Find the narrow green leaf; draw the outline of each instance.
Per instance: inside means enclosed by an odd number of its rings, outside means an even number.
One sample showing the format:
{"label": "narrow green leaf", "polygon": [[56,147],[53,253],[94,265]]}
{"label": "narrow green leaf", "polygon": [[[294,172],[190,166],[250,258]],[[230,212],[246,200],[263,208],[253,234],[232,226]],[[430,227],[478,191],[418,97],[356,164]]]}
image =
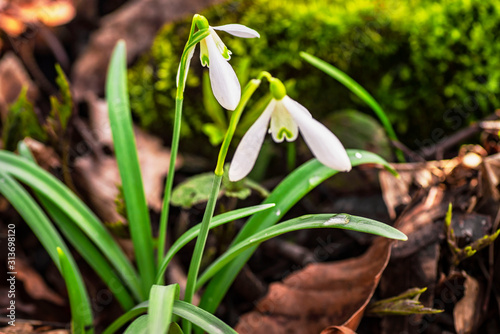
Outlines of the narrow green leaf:
{"label": "narrow green leaf", "polygon": [[[365,89],[345,73],[334,66],[316,57],[305,52],[300,52],[300,56],[309,63],[332,77],[341,83],[371,107],[383,125],[390,139],[395,141],[399,141],[393,128],[389,120],[381,106],[376,101]],[[403,153],[398,148],[397,151],[398,158],[401,162],[405,162]]]}
{"label": "narrow green leaf", "polygon": [[139,315],[147,312],[149,302],[145,301],[137,305],[123,314],[118,318],[110,325],[103,331],[103,334],[112,334],[116,332],[128,322],[135,318]]}
{"label": "narrow green leaf", "polygon": [[[38,205],[23,187],[9,175],[0,168],[0,193],[7,199],[23,218],[47,252],[63,276],[67,274],[71,290],[70,293],[76,294],[72,298],[77,298],[81,304],[78,309],[80,313],[77,316],[77,329],[81,328],[88,329],[88,333],[93,333],[92,313],[90,308],[90,304],[84,284],[75,262],[63,240],[48,218]],[[66,254],[65,267],[64,269],[60,262],[60,256],[57,250],[59,248]],[[67,273],[72,272],[70,275]]]}
{"label": "narrow green leaf", "polygon": [[[78,252],[107,285],[123,308],[127,310],[133,307],[134,303],[133,299],[112,267],[102,254],[89,239],[58,206],[47,199],[40,192],[35,191],[36,196],[49,215],[64,235]],[[18,145],[18,153],[30,161],[35,162],[34,158],[26,145],[21,141]]]}
{"label": "narrow green leaf", "polygon": [[142,295],[137,274],[135,270],[123,252],[113,238],[90,209],[72,192],[61,182],[53,176],[35,164],[10,152],[4,151],[0,151],[0,170],[14,177],[27,185],[60,208],[95,244],[111,263],[138,300],[145,299],[145,295]]}
{"label": "narrow green leaf", "polygon": [[183,332],[181,328],[177,323],[173,322],[172,322],[169,329],[169,334],[183,334]]}
{"label": "narrow green leaf", "polygon": [[174,307],[173,311],[175,315],[179,316],[189,321],[193,324],[210,334],[238,334],[232,328],[216,317],[212,314],[204,310],[189,303],[184,302],[179,300],[174,302]]}
{"label": "narrow green leaf", "polygon": [[114,295],[124,310],[127,310],[133,307],[135,303],[134,300],[122,282],[120,278],[115,272],[110,264],[102,254],[89,239],[71,220],[66,214],[64,214],[58,206],[51,202],[42,195],[36,192],[39,201],[59,228],[64,235],[83,258],[92,268],[96,274],[100,277]]}
{"label": "narrow green leaf", "polygon": [[[325,180],[338,173],[338,171],[328,168],[315,159],[312,159],[295,170],[290,174],[275,188],[267,199],[262,203],[276,203],[276,206],[271,210],[253,215],[245,225],[233,241],[233,245],[238,243],[260,231],[275,224],[287,213],[289,209],[310,191]],[[235,259],[217,274],[206,288],[204,293],[200,302],[200,307],[210,312],[214,313],[217,307],[234,280],[236,276],[255,250],[257,246],[252,246]],[[383,159],[377,155],[370,152],[359,150],[346,150],[349,156],[353,167],[363,164],[377,164],[382,165],[394,174],[397,174],[391,166]]]}
{"label": "narrow green leaf", "polygon": [[150,319],[149,315],[142,315],[130,324],[125,331],[124,334],[147,334],[148,332],[148,326]]}
{"label": "narrow green leaf", "polygon": [[73,266],[64,252],[60,247],[57,247],[57,252],[59,257],[59,261],[63,277],[65,281],[68,293],[72,318],[72,333],[78,334],[89,333],[93,333],[92,313],[89,300],[86,291],[81,291],[79,282],[81,278],[77,268]]}
{"label": "narrow green leaf", "polygon": [[148,210],[145,196],[132,123],[127,86],[126,49],[124,41],[119,41],[116,46],[112,55],[109,67],[106,88],[106,98],[108,103],[110,123],[117,162],[122,182],[131,235],[143,290],[143,294],[147,294],[154,281],[155,273],[152,234]]}
{"label": "narrow green leaf", "polygon": [[149,318],[148,326],[149,330],[149,334],[160,334],[167,333],[172,319],[173,305],[174,301],[179,299],[179,294],[180,290],[178,284],[172,284],[167,286],[159,285],[153,285],[150,292],[148,312]]}
{"label": "narrow green leaf", "polygon": [[[186,319],[206,332],[210,334],[238,334],[233,329],[215,316],[202,309],[184,301],[176,300],[173,305],[173,314],[182,318]],[[124,314],[112,323],[102,334],[113,334],[124,325],[139,315],[147,312],[148,308],[148,302],[147,301],[138,305]]]}
{"label": "narrow green leaf", "polygon": [[[197,236],[201,227],[201,222],[184,233],[174,242],[165,256],[159,268],[156,280],[156,284],[161,284],[166,269],[173,256],[183,247]],[[255,213],[267,210],[275,206],[275,203],[269,203],[235,210],[215,216],[212,220],[210,225],[210,229],[235,220],[249,216]]]}
{"label": "narrow green leaf", "polygon": [[433,314],[442,313],[444,310],[437,309],[426,307],[419,301],[420,295],[428,289],[426,288],[412,288],[397,296],[375,302],[368,306],[367,313],[373,316],[401,315],[422,314]]}
{"label": "narrow green leaf", "polygon": [[285,233],[300,230],[318,228],[337,228],[373,234],[397,240],[407,240],[406,235],[391,226],[385,224],[371,219],[344,214],[319,214],[315,215],[308,215],[286,221],[263,230],[253,235],[233,246],[210,265],[198,280],[198,288],[204,284],[228,263],[248,248]]}

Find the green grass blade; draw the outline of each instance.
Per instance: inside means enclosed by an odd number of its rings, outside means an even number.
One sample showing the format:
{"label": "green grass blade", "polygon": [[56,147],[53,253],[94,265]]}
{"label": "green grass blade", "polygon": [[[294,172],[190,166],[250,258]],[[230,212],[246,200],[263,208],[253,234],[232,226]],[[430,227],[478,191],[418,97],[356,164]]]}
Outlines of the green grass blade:
{"label": "green grass blade", "polygon": [[[275,224],[287,213],[289,209],[310,191],[325,180],[338,173],[338,171],[328,168],[315,159],[313,159],[299,167],[290,174],[275,188],[267,199],[262,203],[277,203],[273,209],[253,215],[245,225],[233,241],[233,245],[262,230]],[[254,245],[241,254],[217,274],[206,288],[204,293],[200,302],[200,307],[213,314],[220,302],[241,269],[251,256],[257,247]],[[378,164],[382,165],[393,173],[397,174],[391,166],[381,157],[373,153],[360,150],[348,150],[347,151],[353,167],[362,164]]]}
{"label": "green grass blade", "polygon": [[[73,271],[71,275],[67,277],[71,286],[71,293],[75,293],[78,297],[81,304],[78,309],[80,310],[76,320],[79,327],[88,328],[89,333],[93,332],[92,314],[89,301],[83,280],[78,270],[77,265],[60,235],[39,206],[23,187],[9,175],[0,168],[0,193],[7,199],[23,218],[47,252],[56,265],[63,276],[65,276],[65,272]],[[60,262],[60,256],[57,250],[58,248],[62,249],[66,255],[65,268],[63,268]],[[74,299],[76,296],[69,296]]]}
{"label": "green grass blade", "polygon": [[166,286],[160,285],[153,285],[150,292],[149,305],[148,311],[149,319],[148,326],[149,334],[160,334],[167,333],[172,319],[173,305],[174,301],[179,299],[179,293],[180,291],[178,283]]}
{"label": "green grass blade", "polygon": [[128,220],[138,268],[141,279],[143,293],[147,294],[154,281],[155,271],[152,234],[148,210],[145,196],[132,123],[127,88],[126,48],[124,41],[119,41],[116,46],[112,55],[109,67],[106,88],[106,98],[108,102],[110,124],[113,138],[115,153],[122,182]]}
{"label": "green grass blade", "polygon": [[300,230],[318,228],[337,228],[373,234],[397,240],[407,240],[406,235],[391,226],[371,219],[344,214],[318,214],[316,215],[308,215],[289,220],[265,229],[255,234],[233,246],[229,249],[208,267],[198,281],[198,287],[202,286],[206,282],[228,263],[248,248],[285,233]]}
{"label": "green grass blade", "polygon": [[[194,226],[179,237],[172,245],[163,260],[159,268],[156,280],[156,284],[160,284],[163,280],[163,276],[168,265],[171,260],[179,250],[196,237],[200,231],[201,223]],[[274,202],[269,204],[264,204],[235,210],[215,216],[212,220],[210,225],[210,229],[214,228],[223,224],[231,222],[235,220],[249,216],[255,213],[267,210],[275,206]]]}
{"label": "green grass blade", "polygon": [[[216,317],[212,314],[198,307],[180,300],[175,300],[173,306],[173,314],[189,321],[193,324],[199,327],[206,332],[210,334],[238,334],[232,328]],[[124,314],[112,323],[102,334],[113,334],[124,325],[139,315],[147,312],[149,302],[145,301]]]}
{"label": "green grass blade", "polygon": [[[35,195],[41,204],[66,238],[92,268],[101,278],[106,284],[121,305],[126,310],[131,309],[134,305],[134,301],[118,276],[113,270],[112,267],[102,254],[89,239],[71,220],[68,216],[61,211],[59,207],[47,199],[39,192],[35,191]],[[30,161],[35,162],[34,158],[26,145],[21,141],[18,145],[18,153]]]}
{"label": "green grass blade", "polygon": [[36,193],[40,202],[66,238],[73,246],[87,263],[91,266],[94,271],[103,281],[114,295],[124,310],[130,310],[135,304],[134,300],[110,264],[90,240],[71,220],[68,216],[61,211],[59,207],[42,196]]}
{"label": "green grass blade", "polygon": [[173,310],[174,314],[189,321],[194,325],[199,327],[206,332],[210,334],[238,334],[232,328],[216,317],[212,314],[200,308],[188,303],[181,301],[175,301]]}
{"label": "green grass blade", "polygon": [[[365,89],[349,76],[334,66],[316,57],[305,52],[300,52],[300,56],[309,63],[332,77],[338,81],[350,90],[363,101],[369,105],[375,113],[381,122],[391,140],[395,141],[399,141],[395,132],[386,114],[382,108],[378,103]],[[403,162],[405,161],[403,153],[398,149],[395,150],[399,161]]]}
{"label": "green grass blade", "polygon": [[145,301],[137,305],[122,315],[104,330],[102,334],[113,334],[122,327],[128,322],[135,318],[139,315],[147,312],[149,302]]}
{"label": "green grass blade", "polygon": [[72,318],[72,333],[78,334],[89,333],[89,334],[93,333],[92,314],[89,299],[85,291],[81,291],[79,283],[81,279],[80,275],[76,268],[72,264],[66,255],[60,247],[57,247],[57,251],[59,256],[59,261],[63,277],[65,281],[68,293]]}
{"label": "green grass blade", "polygon": [[[122,278],[133,293],[139,299],[145,299],[146,295],[142,295],[137,274],[135,270],[118,245],[91,210],[72,192],[61,182],[53,176],[35,164],[10,152],[4,151],[0,151],[0,170],[12,176],[27,185],[57,206],[89,237],[110,262]],[[65,249],[62,250],[67,253]]]}
{"label": "green grass blade", "polygon": [[125,331],[124,334],[147,334],[148,332],[148,326],[150,319],[149,315],[142,315],[130,324]]}

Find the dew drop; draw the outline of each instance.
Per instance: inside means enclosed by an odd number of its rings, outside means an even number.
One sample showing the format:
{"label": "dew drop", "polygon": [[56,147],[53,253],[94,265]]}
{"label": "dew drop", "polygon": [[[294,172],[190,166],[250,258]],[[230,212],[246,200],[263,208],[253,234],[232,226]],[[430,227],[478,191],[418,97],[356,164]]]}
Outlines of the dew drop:
{"label": "dew drop", "polygon": [[313,185],[317,185],[319,182],[321,178],[318,176],[314,176],[316,177],[311,177],[309,180],[309,184],[315,186]]}
{"label": "dew drop", "polygon": [[275,213],[276,216],[280,216],[281,215],[281,211],[279,208]]}
{"label": "dew drop", "polygon": [[361,159],[362,158],[362,154],[359,152],[358,151],[355,155],[356,158]]}
{"label": "dew drop", "polygon": [[325,226],[342,225],[348,224],[350,220],[348,215],[344,214],[339,214],[332,217],[322,224]]}

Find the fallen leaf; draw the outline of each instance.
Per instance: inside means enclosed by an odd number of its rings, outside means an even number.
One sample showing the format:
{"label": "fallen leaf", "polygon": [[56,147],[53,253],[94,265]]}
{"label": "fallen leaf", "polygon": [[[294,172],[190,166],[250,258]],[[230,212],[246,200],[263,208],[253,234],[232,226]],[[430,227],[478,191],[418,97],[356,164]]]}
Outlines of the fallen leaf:
{"label": "fallen leaf", "polygon": [[331,326],[326,328],[320,333],[323,334],[356,334],[356,332],[344,326]]}
{"label": "fallen leaf", "polygon": [[17,274],[16,279],[22,281],[24,284],[24,290],[33,298],[39,300],[45,300],[53,303],[62,307],[65,303],[64,299],[48,287],[45,283],[44,279],[28,264],[24,258],[20,257],[16,257],[16,268]]}
{"label": "fallen leaf", "polygon": [[384,238],[377,238],[369,249],[362,256],[333,263],[317,263],[308,265],[302,270],[292,274],[279,283],[271,284],[267,295],[257,303],[255,310],[242,316],[235,329],[240,333],[267,333],[271,334],[284,333],[317,333],[331,325],[341,325],[348,329],[355,330],[359,324],[365,309],[378,283],[389,258],[392,241]]}
{"label": "fallen leaf", "polygon": [[8,1],[0,10],[0,28],[10,35],[14,37],[18,36],[26,30],[29,24],[35,24],[42,23],[51,27],[65,24],[72,20],[75,16],[76,12],[75,8],[71,0],[32,0],[28,1]]}
{"label": "fallen leaf", "polygon": [[464,273],[465,279],[465,284],[464,282],[465,292],[463,298],[458,301],[455,306],[453,311],[455,328],[458,334],[464,334],[471,333],[475,329],[479,314],[480,296],[480,286],[478,281],[474,278]]}
{"label": "fallen leaf", "polygon": [[[24,85],[28,87],[28,92],[27,96],[29,101],[32,102],[36,101],[38,94],[38,90],[36,86],[31,80],[22,63],[14,53],[8,51],[2,58],[0,62],[0,117],[4,122],[7,116],[8,106],[16,101]],[[2,22],[1,12],[0,14],[0,22]]]}

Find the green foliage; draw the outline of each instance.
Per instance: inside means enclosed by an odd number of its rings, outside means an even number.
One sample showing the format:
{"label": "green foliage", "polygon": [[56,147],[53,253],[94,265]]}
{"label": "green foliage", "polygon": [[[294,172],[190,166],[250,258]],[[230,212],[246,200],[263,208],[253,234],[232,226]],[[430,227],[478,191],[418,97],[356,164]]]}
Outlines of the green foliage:
{"label": "green foliage", "polygon": [[11,151],[15,150],[18,142],[28,136],[32,137],[39,140],[45,140],[47,137],[46,133],[40,125],[31,103],[27,98],[27,89],[25,86],[21,91],[17,99],[13,104],[9,106],[9,111],[4,125],[2,131],[2,137],[4,149]]}
{"label": "green foliage", "polygon": [[475,240],[470,244],[462,248],[458,244],[456,236],[454,231],[451,226],[452,216],[452,206],[450,202],[448,209],[445,219],[445,230],[447,242],[449,247],[452,254],[452,262],[453,266],[457,266],[463,260],[472,256],[482,249],[492,244],[500,234],[500,229],[494,232],[490,235],[485,235],[479,239]]}
{"label": "green foliage", "polygon": [[55,68],[58,75],[56,79],[56,82],[60,91],[60,97],[52,96],[50,98],[51,108],[51,112],[48,121],[49,126],[53,129],[56,134],[63,133],[67,127],[68,121],[72,114],[73,107],[73,103],[72,96],[69,84],[66,77],[59,64],[56,64]]}
{"label": "green foliage", "polygon": [[434,314],[443,312],[443,310],[426,307],[419,301],[420,295],[428,289],[426,288],[412,288],[397,296],[375,302],[368,307],[367,314],[378,316],[393,315],[400,315],[423,314]]}
{"label": "green foliage", "polygon": [[[470,120],[491,112],[499,103],[495,94],[500,93],[500,74],[498,70],[500,46],[496,32],[500,26],[500,3],[480,0],[449,0],[438,2],[427,0],[409,1],[387,0],[383,1],[361,0],[348,1],[320,0],[311,3],[305,0],[284,1],[238,0],[213,7],[203,13],[212,25],[237,22],[259,30],[261,38],[250,41],[219,33],[233,54],[231,62],[240,76],[254,75],[264,69],[284,80],[296,78],[295,91],[288,91],[292,97],[300,96],[300,101],[318,118],[337,110],[354,107],[372,113],[357,97],[346,93],[345,89],[331,79],[312,70],[299,56],[299,51],[306,51],[336,66],[366,88],[386,111],[391,122],[409,146],[419,146],[425,143],[407,141],[419,138],[428,138],[434,128],[440,127],[452,131],[464,125]],[[163,133],[173,114],[175,87],[174,80],[183,41],[188,34],[189,24],[187,20],[174,24],[167,25],[159,34],[149,54],[141,59],[129,72],[133,109],[143,126]],[[205,123],[215,123],[205,114],[202,101],[194,102],[188,96],[200,96],[202,90],[200,76],[189,76],[185,112],[184,134],[201,133]],[[201,67],[195,56],[192,62],[191,71],[201,72]],[[204,129],[214,138],[217,134],[212,126]]]}

